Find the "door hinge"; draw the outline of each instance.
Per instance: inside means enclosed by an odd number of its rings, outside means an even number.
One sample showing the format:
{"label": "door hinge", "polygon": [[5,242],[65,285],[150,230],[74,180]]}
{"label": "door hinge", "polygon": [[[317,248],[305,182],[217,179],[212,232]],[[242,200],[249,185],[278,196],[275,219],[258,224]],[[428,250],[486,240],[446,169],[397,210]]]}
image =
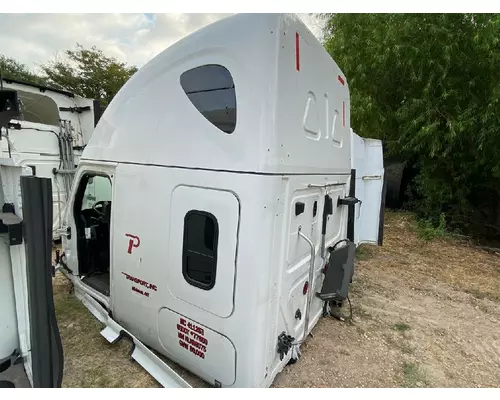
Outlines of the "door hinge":
{"label": "door hinge", "polygon": [[65,228],[63,227],[59,230],[61,236],[65,236],[67,240],[70,240],[71,238],[71,227],[69,226]]}

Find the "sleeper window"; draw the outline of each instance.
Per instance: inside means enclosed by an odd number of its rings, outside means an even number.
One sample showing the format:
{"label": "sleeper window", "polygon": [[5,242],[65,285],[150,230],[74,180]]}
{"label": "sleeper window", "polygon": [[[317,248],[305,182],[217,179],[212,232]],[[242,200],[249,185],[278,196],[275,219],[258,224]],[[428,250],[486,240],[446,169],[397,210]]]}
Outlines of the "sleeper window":
{"label": "sleeper window", "polygon": [[183,260],[182,265],[184,277],[189,284],[205,290],[210,290],[215,284],[217,264],[218,230],[218,224],[217,220],[212,214],[201,211],[192,210],[187,213],[184,219],[184,227]]}
{"label": "sleeper window", "polygon": [[180,77],[180,82],[184,91],[192,103],[201,114],[210,122],[215,126],[224,132],[230,134],[235,130],[236,122],[236,103],[235,86],[231,74],[225,67],[218,65],[204,65],[184,72]]}

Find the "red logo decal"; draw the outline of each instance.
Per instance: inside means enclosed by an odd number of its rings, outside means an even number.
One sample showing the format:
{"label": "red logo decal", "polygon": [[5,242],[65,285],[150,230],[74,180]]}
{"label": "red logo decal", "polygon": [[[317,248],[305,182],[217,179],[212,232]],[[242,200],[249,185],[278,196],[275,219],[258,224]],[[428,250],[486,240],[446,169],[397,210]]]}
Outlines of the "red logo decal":
{"label": "red logo decal", "polygon": [[138,248],[140,245],[140,238],[137,236],[130,234],[126,233],[125,235],[126,237],[130,237],[129,241],[128,250],[128,254],[131,254],[133,248]]}
{"label": "red logo decal", "polygon": [[147,289],[154,290],[152,291],[157,291],[157,286],[153,284],[138,278],[130,275],[124,272],[122,272],[126,277],[127,279],[145,287]]}

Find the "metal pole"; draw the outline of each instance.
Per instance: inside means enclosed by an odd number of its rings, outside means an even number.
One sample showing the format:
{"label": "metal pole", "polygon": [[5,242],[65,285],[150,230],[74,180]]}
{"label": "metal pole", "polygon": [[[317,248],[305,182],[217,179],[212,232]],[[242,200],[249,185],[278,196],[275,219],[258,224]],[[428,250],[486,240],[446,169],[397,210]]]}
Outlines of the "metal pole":
{"label": "metal pole", "polygon": [[62,218],[61,205],[61,201],[60,188],[58,180],[58,174],[54,175],[54,182],[56,186],[57,190],[58,206],[58,215],[59,221],[58,225],[58,230],[59,232],[62,228]]}
{"label": "metal pole", "polygon": [[[11,158],[11,147],[9,137],[8,122],[6,126],[5,125],[6,132],[6,136],[8,147],[9,158]],[[0,90],[3,90],[3,69],[0,68]],[[0,128],[0,140],[1,138],[1,126]]]}

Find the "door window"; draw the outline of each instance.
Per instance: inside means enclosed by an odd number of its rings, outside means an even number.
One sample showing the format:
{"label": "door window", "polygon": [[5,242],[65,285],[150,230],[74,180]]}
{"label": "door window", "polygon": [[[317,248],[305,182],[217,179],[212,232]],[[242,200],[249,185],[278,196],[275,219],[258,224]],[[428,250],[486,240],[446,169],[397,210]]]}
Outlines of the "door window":
{"label": "door window", "polygon": [[112,198],[111,182],[110,182],[109,178],[102,176],[95,176],[87,178],[88,179],[83,197],[81,211],[85,210],[95,208],[96,206],[105,202],[111,202]]}

